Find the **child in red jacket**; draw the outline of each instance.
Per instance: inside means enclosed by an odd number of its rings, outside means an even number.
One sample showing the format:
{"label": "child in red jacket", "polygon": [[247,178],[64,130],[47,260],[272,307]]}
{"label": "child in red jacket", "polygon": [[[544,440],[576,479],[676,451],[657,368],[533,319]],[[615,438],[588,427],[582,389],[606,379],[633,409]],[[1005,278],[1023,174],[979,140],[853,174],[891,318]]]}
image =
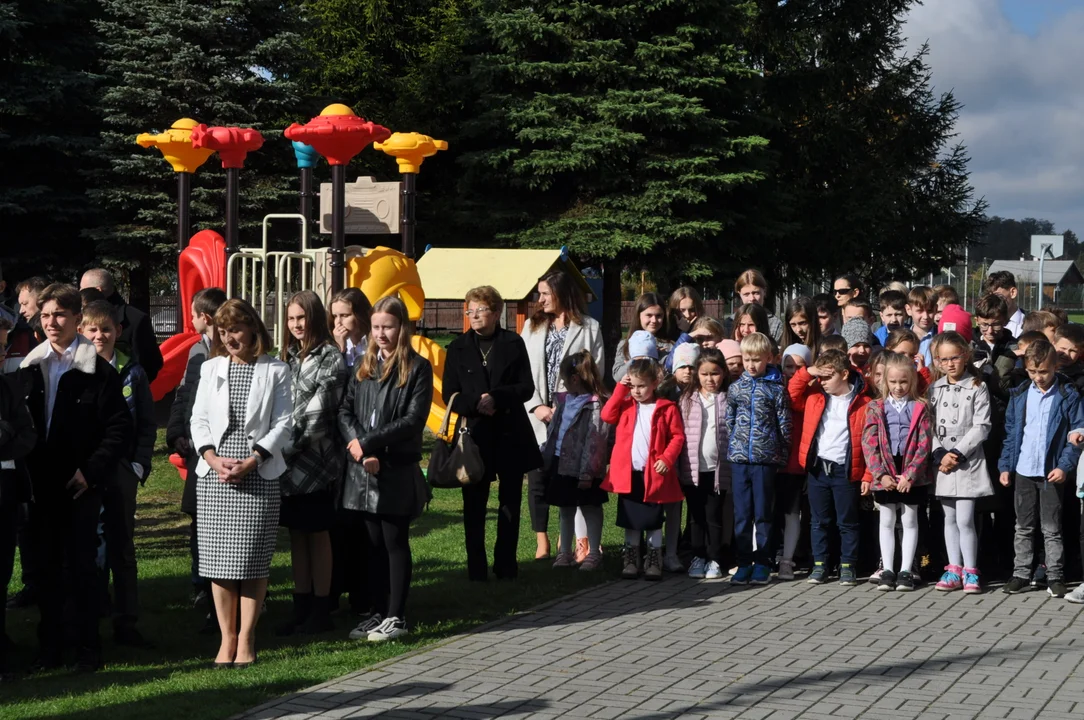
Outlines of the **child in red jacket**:
{"label": "child in red jacket", "polygon": [[632,361],[627,372],[602,410],[602,420],[616,426],[615,442],[608,474],[601,488],[619,495],[617,525],[625,529],[626,542],[623,550],[622,577],[635,580],[640,574],[640,535],[646,531],[648,546],[644,574],[645,580],[660,580],[662,576],[661,549],[665,504],[680,502],[683,498],[677,471],[678,460],[685,438],[681,414],[675,402],[655,396],[660,374],[657,362],[646,358]]}

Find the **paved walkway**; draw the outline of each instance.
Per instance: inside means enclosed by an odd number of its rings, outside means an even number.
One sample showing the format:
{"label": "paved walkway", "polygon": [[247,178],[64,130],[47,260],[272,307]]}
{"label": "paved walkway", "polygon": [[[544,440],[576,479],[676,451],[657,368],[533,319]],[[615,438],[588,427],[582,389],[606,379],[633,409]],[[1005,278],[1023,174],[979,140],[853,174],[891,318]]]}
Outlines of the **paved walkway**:
{"label": "paved walkway", "polygon": [[763,719],[816,718],[1084,718],[1084,618],[1079,607],[1035,592],[1011,597],[997,591],[977,596],[936,593],[931,587],[914,593],[881,593],[868,584],[852,589],[784,582],[753,589],[670,576],[660,583],[617,581],[486,626],[478,631],[256,708],[242,716],[248,720],[370,718],[430,720],[434,718],[585,718],[644,720],[719,718]]}

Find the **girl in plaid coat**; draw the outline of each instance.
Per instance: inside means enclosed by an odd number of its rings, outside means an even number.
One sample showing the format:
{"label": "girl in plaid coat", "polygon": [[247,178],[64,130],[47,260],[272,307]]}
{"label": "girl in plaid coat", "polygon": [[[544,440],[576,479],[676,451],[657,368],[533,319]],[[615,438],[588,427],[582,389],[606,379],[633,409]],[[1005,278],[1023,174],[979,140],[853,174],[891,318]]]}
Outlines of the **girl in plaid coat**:
{"label": "girl in plaid coat", "polygon": [[[877,581],[878,589],[908,591],[915,589],[911,572],[918,541],[918,509],[925,504],[930,480],[928,468],[932,445],[932,426],[930,410],[918,391],[919,380],[912,357],[899,353],[887,352],[879,397],[868,404],[862,436],[863,453],[870,476],[863,484],[863,495],[871,489],[880,509],[880,544],[884,569]],[[896,519],[898,511],[902,511],[903,538],[900,572],[894,572]]]}
{"label": "girl in plaid coat", "polygon": [[580,510],[586,523],[589,550],[587,556],[580,565],[581,570],[591,571],[599,568],[602,560],[600,545],[603,519],[602,504],[608,501],[607,493],[600,488],[607,462],[609,427],[602,419],[601,412],[606,398],[600,373],[590,352],[585,350],[563,359],[560,368],[561,380],[568,392],[558,403],[548,428],[543,457],[547,480],[545,498],[548,504],[560,508],[560,550],[553,567],[571,567],[576,564],[573,552],[576,509]]}
{"label": "girl in plaid coat", "polygon": [[337,414],[347,377],[346,366],[342,354],[332,341],[325,310],[317,295],[311,291],[302,291],[292,296],[288,302],[286,335],[283,340],[283,360],[289,363],[292,380],[293,410],[293,432],[283,455],[289,469],[280,479],[282,496],[279,524],[290,529],[292,566],[294,585],[294,611],[291,618],[277,629],[278,635],[325,632],[334,628],[330,617],[331,603],[332,556],[330,533],[334,518],[333,487],[344,471],[345,453],[341,436],[337,429]]}

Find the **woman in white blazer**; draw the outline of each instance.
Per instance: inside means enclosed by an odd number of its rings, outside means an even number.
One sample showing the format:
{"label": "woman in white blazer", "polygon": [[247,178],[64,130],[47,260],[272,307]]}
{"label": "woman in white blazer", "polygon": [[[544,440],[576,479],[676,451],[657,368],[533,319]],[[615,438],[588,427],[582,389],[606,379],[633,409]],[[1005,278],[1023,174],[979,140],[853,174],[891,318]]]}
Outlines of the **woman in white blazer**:
{"label": "woman in white blazer", "polygon": [[210,359],[203,363],[191,420],[191,436],[200,458],[196,467],[197,525],[200,576],[210,579],[222,640],[214,665],[222,667],[244,667],[255,662],[255,628],[264,599],[277,532],[280,497],[279,477],[287,470],[282,451],[292,433],[292,401],[289,365],[267,355],[273,343],[257,313],[247,301],[232,299],[223,304],[215,315],[215,336]]}
{"label": "woman in white blazer", "polygon": [[[539,446],[546,442],[548,424],[552,417],[560,394],[566,391],[559,377],[559,366],[565,357],[588,349],[598,367],[605,367],[602,333],[599,323],[586,314],[586,302],[574,281],[564,272],[554,271],[541,278],[538,283],[540,309],[527,321],[521,334],[526,345],[534,384],[534,394],[525,405]],[[536,558],[548,557],[550,553],[548,533],[549,505],[544,501],[545,483],[544,475],[540,468],[528,473],[528,503],[532,525],[537,537]]]}

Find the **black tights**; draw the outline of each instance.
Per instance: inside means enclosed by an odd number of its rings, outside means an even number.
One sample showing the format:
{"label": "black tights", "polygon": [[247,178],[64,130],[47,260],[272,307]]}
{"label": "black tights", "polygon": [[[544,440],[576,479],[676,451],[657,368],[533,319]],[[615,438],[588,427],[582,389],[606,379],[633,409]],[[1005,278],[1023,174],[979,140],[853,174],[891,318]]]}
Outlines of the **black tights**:
{"label": "black tights", "polygon": [[365,525],[372,553],[370,558],[373,562],[369,566],[369,581],[376,610],[384,617],[405,618],[405,607],[412,574],[412,558],[409,543],[409,533],[410,517],[404,516],[365,513]]}

